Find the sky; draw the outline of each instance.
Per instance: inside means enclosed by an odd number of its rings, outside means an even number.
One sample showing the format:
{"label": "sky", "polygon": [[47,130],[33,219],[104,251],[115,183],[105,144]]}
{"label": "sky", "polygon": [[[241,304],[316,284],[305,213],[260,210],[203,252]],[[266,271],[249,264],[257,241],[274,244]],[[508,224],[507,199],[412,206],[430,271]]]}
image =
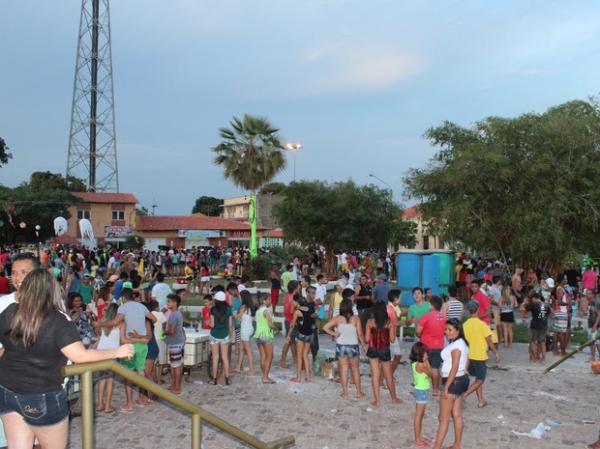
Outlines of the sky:
{"label": "sky", "polygon": [[[267,117],[279,130],[283,142],[300,142],[303,146],[296,158],[297,179],[316,179],[330,182],[351,179],[360,184],[392,185],[396,200],[404,202],[402,179],[410,168],[424,167],[436,151],[422,136],[427,129],[449,120],[467,127],[488,116],[513,116],[532,111],[542,112],[549,107],[572,99],[585,99],[600,92],[600,2],[589,0],[580,2],[507,0],[503,1],[299,0],[120,0],[111,2],[111,21],[117,143],[121,192],[134,192],[144,207],[157,203],[156,214],[189,214],[197,196],[227,197],[245,193],[223,177],[221,168],[213,164],[211,148],[219,143],[218,128],[227,126],[232,117],[247,113]],[[10,147],[14,157],[0,172],[0,184],[15,186],[28,179],[32,171],[47,170],[64,173],[66,169],[75,58],[81,1],[1,0],[0,5],[0,134]],[[286,183],[293,180],[293,158],[289,156],[287,168],[274,180]]]}

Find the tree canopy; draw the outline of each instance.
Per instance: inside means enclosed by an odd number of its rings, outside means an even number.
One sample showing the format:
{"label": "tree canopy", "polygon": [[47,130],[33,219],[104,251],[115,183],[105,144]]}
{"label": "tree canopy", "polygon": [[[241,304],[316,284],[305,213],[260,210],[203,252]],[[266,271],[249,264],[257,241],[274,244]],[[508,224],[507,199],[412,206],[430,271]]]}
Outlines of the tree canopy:
{"label": "tree canopy", "polygon": [[[34,228],[37,224],[41,226],[40,235],[40,241],[50,238],[54,235],[53,226],[53,220],[58,216],[62,216],[68,219],[70,215],[68,211],[69,206],[75,203],[79,200],[70,193],[76,189],[85,188],[85,184],[81,180],[74,178],[68,181],[61,175],[48,172],[35,172],[31,174],[29,182],[25,182],[15,188],[0,186],[0,204],[14,204],[14,218],[17,223],[23,222],[27,226],[23,229],[19,228],[15,230],[17,240],[33,242],[36,238]],[[0,229],[6,231],[8,224],[3,217]],[[6,235],[6,232],[0,232],[0,235]]]}
{"label": "tree canopy", "polygon": [[283,183],[277,182],[271,182],[269,183],[264,185],[261,189],[259,193],[262,194],[283,194],[287,186]]}
{"label": "tree canopy", "polygon": [[390,190],[379,188],[373,185],[359,186],[352,181],[330,184],[318,181],[292,182],[284,191],[284,201],[274,206],[273,212],[281,225],[287,241],[297,241],[307,246],[321,245],[329,250],[350,248],[360,250],[385,248],[390,244],[410,244],[414,237],[414,228],[402,221],[402,209],[393,201]]}
{"label": "tree canopy", "polygon": [[595,238],[600,218],[600,109],[596,100],[568,102],[549,109],[543,113],[529,113],[513,118],[488,117],[468,128],[449,122],[428,130],[424,136],[440,149],[425,169],[412,169],[405,178],[407,196],[418,199],[425,219],[433,230],[447,241],[459,241],[472,250],[494,253],[511,258],[520,265],[557,266],[567,257],[576,253],[600,254],[600,246]]}
{"label": "tree canopy", "polygon": [[200,196],[196,201],[192,210],[192,214],[201,213],[205,215],[212,216],[219,216],[222,211],[223,199],[219,199],[214,197],[206,196]]}
{"label": "tree canopy", "polygon": [[255,192],[268,183],[285,167],[286,161],[283,151],[283,147],[277,135],[278,129],[272,126],[266,118],[244,115],[243,119],[234,117],[230,123],[231,128],[221,128],[218,132],[223,141],[211,150],[216,153],[214,164],[223,166],[225,178],[230,179],[235,185],[250,191]]}
{"label": "tree canopy", "polygon": [[8,160],[12,158],[12,154],[9,152],[9,148],[5,141],[1,136],[0,138],[0,167],[7,164]]}

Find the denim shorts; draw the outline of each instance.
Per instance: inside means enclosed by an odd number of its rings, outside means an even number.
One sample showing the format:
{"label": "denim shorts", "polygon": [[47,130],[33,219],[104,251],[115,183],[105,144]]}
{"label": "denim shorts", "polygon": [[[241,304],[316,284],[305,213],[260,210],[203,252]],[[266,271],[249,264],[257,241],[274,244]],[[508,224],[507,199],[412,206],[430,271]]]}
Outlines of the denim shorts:
{"label": "denim shorts", "polygon": [[485,381],[487,374],[487,366],[486,361],[470,360],[469,363],[469,368],[468,370],[470,375],[474,376],[476,379],[481,381],[481,382]]}
{"label": "denim shorts", "polygon": [[0,415],[15,412],[22,416],[25,422],[31,426],[51,426],[59,423],[66,419],[69,414],[69,410],[66,391],[62,389],[45,393],[31,394],[18,394],[0,385]]}
{"label": "denim shorts", "polygon": [[306,335],[303,334],[299,332],[297,332],[296,335],[296,340],[298,340],[298,341],[310,344],[312,343],[314,334]]}
{"label": "denim shorts", "polygon": [[341,357],[356,358],[360,358],[360,349],[359,345],[346,345],[336,344],[336,358],[338,359]]}
{"label": "denim shorts", "polygon": [[413,391],[413,395],[417,404],[425,404],[429,403],[431,395],[431,390],[429,389],[425,390],[415,389]]}
{"label": "denim shorts", "polygon": [[[449,386],[448,393],[456,396],[460,396],[468,390],[469,384],[469,376],[465,374],[455,378],[451,385]],[[442,378],[442,385],[446,386],[447,378]]]}
{"label": "denim shorts", "polygon": [[435,369],[440,369],[442,362],[441,353],[441,349],[432,349],[428,350],[428,356],[429,362],[432,368]]}

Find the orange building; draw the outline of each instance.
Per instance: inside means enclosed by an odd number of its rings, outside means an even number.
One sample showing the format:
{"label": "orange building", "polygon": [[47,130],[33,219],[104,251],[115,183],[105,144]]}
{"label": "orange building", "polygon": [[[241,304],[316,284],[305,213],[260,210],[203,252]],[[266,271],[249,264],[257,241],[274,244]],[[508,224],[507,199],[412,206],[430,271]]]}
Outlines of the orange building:
{"label": "orange building", "polygon": [[95,238],[100,246],[109,243],[114,245],[125,240],[128,236],[133,234],[136,222],[136,214],[135,207],[138,202],[137,198],[130,193],[72,192],[81,201],[69,208],[70,215],[68,232],[58,240],[63,243],[78,243],[81,236],[78,223],[80,219],[88,219],[92,224]]}

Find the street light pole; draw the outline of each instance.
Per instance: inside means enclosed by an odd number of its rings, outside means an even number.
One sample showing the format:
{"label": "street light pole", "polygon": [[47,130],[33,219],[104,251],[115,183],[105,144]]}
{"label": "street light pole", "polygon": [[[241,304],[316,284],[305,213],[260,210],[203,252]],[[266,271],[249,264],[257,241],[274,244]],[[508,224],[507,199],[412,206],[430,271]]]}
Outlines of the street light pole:
{"label": "street light pole", "polygon": [[376,179],[390,188],[390,189],[393,193],[393,187],[388,183],[377,176],[373,174],[369,174],[369,177],[372,177]]}
{"label": "street light pole", "polygon": [[288,150],[292,152],[294,157],[293,166],[293,177],[294,183],[296,180],[296,158],[297,152],[304,146],[300,143],[289,143],[285,145]]}

